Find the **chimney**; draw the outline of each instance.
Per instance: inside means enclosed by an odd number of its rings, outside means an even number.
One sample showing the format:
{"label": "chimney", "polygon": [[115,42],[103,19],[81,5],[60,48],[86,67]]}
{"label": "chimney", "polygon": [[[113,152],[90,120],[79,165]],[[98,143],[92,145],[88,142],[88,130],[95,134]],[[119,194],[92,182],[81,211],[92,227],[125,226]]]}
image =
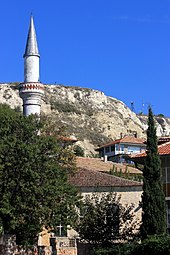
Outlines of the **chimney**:
{"label": "chimney", "polygon": [[107,155],[104,155],[104,162],[107,162]]}
{"label": "chimney", "polygon": [[137,132],[134,132],[134,137],[137,138]]}

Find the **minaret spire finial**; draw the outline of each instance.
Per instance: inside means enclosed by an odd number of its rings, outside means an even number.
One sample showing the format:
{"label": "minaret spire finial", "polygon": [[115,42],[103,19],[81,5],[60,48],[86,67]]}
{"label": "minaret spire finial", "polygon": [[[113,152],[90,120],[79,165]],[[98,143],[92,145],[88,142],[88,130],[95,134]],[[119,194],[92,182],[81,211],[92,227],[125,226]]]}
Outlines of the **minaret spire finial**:
{"label": "minaret spire finial", "polygon": [[35,30],[33,17],[32,12],[30,18],[30,23],[28,35],[27,40],[26,47],[24,55],[24,57],[26,56],[33,55],[40,56],[39,54],[37,40],[36,38],[36,34]]}

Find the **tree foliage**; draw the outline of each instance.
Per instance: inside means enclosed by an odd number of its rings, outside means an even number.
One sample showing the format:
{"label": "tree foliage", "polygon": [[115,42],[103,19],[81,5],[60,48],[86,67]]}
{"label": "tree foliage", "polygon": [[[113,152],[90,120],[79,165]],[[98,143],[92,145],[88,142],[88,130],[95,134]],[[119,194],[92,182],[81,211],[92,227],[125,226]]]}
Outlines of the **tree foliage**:
{"label": "tree foliage", "polygon": [[133,204],[129,205],[123,206],[120,201],[120,197],[115,193],[108,193],[110,194],[103,193],[102,195],[98,194],[93,194],[92,197],[86,196],[82,204],[80,221],[77,229],[82,240],[86,241],[95,245],[99,244],[100,245],[107,247],[115,241],[130,240],[135,236],[136,223],[133,216]]}
{"label": "tree foliage", "polygon": [[156,255],[166,255],[170,254],[170,235],[168,234],[166,235],[156,235],[150,236],[142,242],[141,243],[137,242],[127,243],[120,243],[111,247],[107,248],[96,248],[94,254],[97,255],[144,255],[151,255],[149,254]]}
{"label": "tree foliage", "polygon": [[142,207],[143,211],[142,216],[141,235],[143,239],[150,235],[158,234],[162,234],[166,232],[166,220],[165,199],[161,179],[161,165],[160,158],[158,153],[157,144],[156,129],[154,123],[153,113],[151,108],[149,108],[148,120],[147,141],[147,154],[143,171],[143,188],[142,203]]}
{"label": "tree foliage", "polygon": [[74,152],[76,156],[84,157],[85,153],[84,154],[84,149],[80,146],[79,145],[75,145],[74,148]]}
{"label": "tree foliage", "polygon": [[65,225],[73,223],[76,219],[75,205],[79,204],[79,198],[76,189],[69,185],[67,181],[67,173],[75,170],[74,158],[73,154],[67,149],[62,149],[55,137],[51,136],[47,136],[42,132],[44,124],[33,116],[26,117],[4,105],[0,105],[0,198],[0,220],[5,234],[16,234],[18,242],[22,243],[29,242],[33,242],[34,239],[41,230],[44,225],[52,228],[61,223]]}

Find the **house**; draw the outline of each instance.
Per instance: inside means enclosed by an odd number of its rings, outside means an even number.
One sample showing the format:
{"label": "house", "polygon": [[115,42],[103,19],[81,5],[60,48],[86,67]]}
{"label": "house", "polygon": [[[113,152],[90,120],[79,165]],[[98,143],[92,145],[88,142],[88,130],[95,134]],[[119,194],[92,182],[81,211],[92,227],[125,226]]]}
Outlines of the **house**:
{"label": "house", "polygon": [[[118,197],[120,194],[121,198],[120,201],[123,206],[128,206],[126,205],[134,204],[134,220],[138,222],[142,221],[141,220],[141,214],[142,210],[140,204],[142,192],[142,188],[143,184],[140,182],[130,180],[119,177],[98,171],[100,170],[91,170],[87,168],[79,168],[77,172],[73,175],[69,175],[68,179],[69,183],[77,187],[82,196],[83,197],[88,196],[86,195],[90,196],[94,193],[98,193],[99,195],[104,193],[113,192],[117,193]],[[72,237],[76,235],[76,232],[74,230],[70,230],[69,232],[68,230],[68,236]]]}
{"label": "house", "polygon": [[[109,174],[109,172],[113,165],[122,165],[111,162],[105,162],[98,158],[89,158],[77,157],[76,160],[77,169],[76,173],[68,175],[68,182],[77,188],[80,193],[83,197],[90,195],[90,197],[93,193],[104,194],[102,193],[114,192],[121,196],[120,202],[125,206],[130,204],[134,204],[134,220],[140,222],[141,218],[141,214],[142,210],[139,204],[140,204],[142,191],[142,183],[135,181],[126,179]],[[49,249],[50,245],[50,240],[51,234],[46,231],[40,233],[39,240],[39,246],[43,246]],[[71,240],[77,236],[78,236],[77,232],[72,229],[68,228],[67,233],[67,239]],[[77,248],[78,255],[87,254],[83,252],[82,244],[78,242],[78,246]],[[141,171],[134,168],[130,167],[130,172],[134,174],[141,174]],[[76,249],[75,247],[70,247],[70,254],[72,254],[71,251]],[[60,242],[60,236],[56,239]]]}
{"label": "house", "polygon": [[109,143],[103,145],[95,150],[99,152],[99,156],[102,157],[106,158],[106,156],[109,161],[112,161],[120,163],[126,162],[127,163],[133,163],[131,160],[130,155],[143,152],[146,148],[146,144],[144,143],[144,139],[135,137],[136,136],[125,136],[125,137],[118,139]]}
{"label": "house", "polygon": [[[122,197],[123,200],[126,204],[135,203],[136,200],[136,205],[138,206],[142,190],[142,183],[140,182],[135,181],[126,179],[109,174],[101,172],[96,170],[92,170],[83,168],[79,168],[77,172],[75,174],[69,175],[69,176],[68,180],[70,184],[77,187],[79,191],[82,195],[83,196],[90,193],[97,192],[114,192],[118,193],[123,196]],[[131,194],[126,194],[129,193]]]}
{"label": "house", "polygon": [[[164,190],[167,207],[167,226],[170,231],[170,140],[169,142],[163,143],[158,146],[158,152],[160,156],[161,162],[162,174],[163,190]],[[143,164],[144,164],[144,160],[146,156],[146,152],[144,152],[133,156],[132,160],[136,163]]]}
{"label": "house", "polygon": [[[89,158],[77,157],[76,160],[77,170],[75,174],[67,176],[69,183],[76,187],[83,197],[87,195],[91,195],[94,193],[102,193],[115,192],[121,196],[121,204],[125,205],[133,203],[135,207],[134,206],[135,215],[136,219],[141,220],[141,207],[139,206],[141,199],[142,189],[143,183],[136,181],[127,179],[110,174],[110,169],[112,169],[113,165],[117,166],[118,168],[122,166],[122,164],[118,164],[110,161],[105,162],[99,158]],[[141,176],[141,171],[133,167],[129,167],[129,174],[140,174]],[[124,167],[123,173],[126,167]]]}

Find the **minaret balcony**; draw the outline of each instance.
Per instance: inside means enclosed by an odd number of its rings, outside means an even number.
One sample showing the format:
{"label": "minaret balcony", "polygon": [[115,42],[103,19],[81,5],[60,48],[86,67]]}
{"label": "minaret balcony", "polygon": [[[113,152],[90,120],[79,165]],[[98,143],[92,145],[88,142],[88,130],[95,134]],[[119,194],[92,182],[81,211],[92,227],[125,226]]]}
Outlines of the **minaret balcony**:
{"label": "minaret balcony", "polygon": [[31,92],[36,93],[44,94],[44,85],[42,83],[38,82],[28,82],[26,83],[20,83],[19,88],[19,93],[27,93]]}

